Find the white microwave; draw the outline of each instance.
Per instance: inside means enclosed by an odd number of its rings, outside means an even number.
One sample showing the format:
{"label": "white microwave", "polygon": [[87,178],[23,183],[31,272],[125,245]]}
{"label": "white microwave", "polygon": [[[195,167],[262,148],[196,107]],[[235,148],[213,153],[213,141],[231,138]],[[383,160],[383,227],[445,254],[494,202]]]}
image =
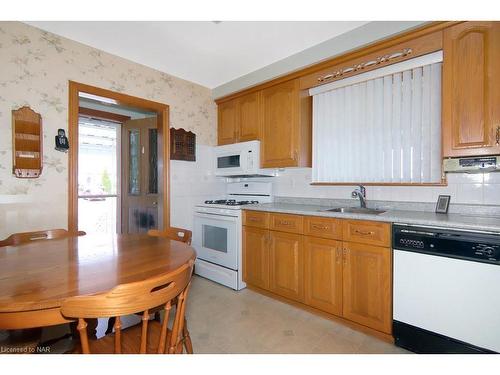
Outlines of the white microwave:
{"label": "white microwave", "polygon": [[219,146],[215,147],[215,170],[217,176],[234,177],[270,177],[275,175],[274,170],[260,169],[260,141],[249,141]]}

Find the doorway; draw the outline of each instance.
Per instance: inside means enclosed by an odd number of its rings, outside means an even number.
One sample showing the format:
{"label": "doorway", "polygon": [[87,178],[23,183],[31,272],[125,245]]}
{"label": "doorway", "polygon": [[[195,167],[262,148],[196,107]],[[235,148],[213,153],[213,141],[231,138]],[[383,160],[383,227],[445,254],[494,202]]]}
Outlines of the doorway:
{"label": "doorway", "polygon": [[[163,104],[70,81],[69,136],[70,147],[69,156],[69,188],[68,229],[72,231],[83,230],[91,233],[95,232],[108,234],[123,233],[143,233],[150,229],[164,229],[169,227],[169,145],[168,106]],[[82,108],[82,100],[87,103]]]}

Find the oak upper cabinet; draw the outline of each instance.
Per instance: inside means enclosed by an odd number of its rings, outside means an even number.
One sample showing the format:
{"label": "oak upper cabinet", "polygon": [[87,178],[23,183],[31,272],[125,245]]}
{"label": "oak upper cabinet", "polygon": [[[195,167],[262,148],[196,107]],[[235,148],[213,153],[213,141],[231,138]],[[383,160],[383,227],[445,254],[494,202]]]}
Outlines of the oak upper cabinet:
{"label": "oak upper cabinet", "polygon": [[260,106],[261,90],[218,104],[218,145],[255,140],[259,139],[260,131]]}
{"label": "oak upper cabinet", "polygon": [[451,27],[444,30],[443,41],[444,60],[443,65],[443,156],[449,157],[500,154],[500,22],[464,22]]}
{"label": "oak upper cabinet", "polygon": [[260,105],[261,91],[257,91],[238,98],[238,107],[239,111],[238,116],[238,142],[242,142],[254,140],[258,140],[260,133]]}
{"label": "oak upper cabinet", "polygon": [[244,281],[252,285],[265,289],[269,289],[269,237],[270,235],[268,230],[254,227],[244,226],[243,229],[243,277]]}
{"label": "oak upper cabinet", "polygon": [[304,238],[305,260],[305,303],[308,305],[329,313],[340,316],[342,315],[342,242],[331,240],[306,236]]}
{"label": "oak upper cabinet", "polygon": [[270,281],[270,291],[287,298],[301,302],[304,300],[304,256],[302,235],[274,231],[270,231]]}
{"label": "oak upper cabinet", "polygon": [[262,107],[261,162],[263,168],[294,167],[300,166],[304,167],[311,166],[311,125],[312,121],[311,108],[311,98],[299,90],[299,79],[294,79],[262,90]]}
{"label": "oak upper cabinet", "polygon": [[343,267],[343,317],[361,324],[389,334],[392,332],[392,300],[391,287],[392,283],[391,262],[391,250],[387,248],[349,242],[344,242]]}
{"label": "oak upper cabinet", "polygon": [[237,129],[238,109],[238,105],[237,100],[231,100],[226,102],[220,103],[218,106],[218,145],[230,144],[237,142],[238,136]]}

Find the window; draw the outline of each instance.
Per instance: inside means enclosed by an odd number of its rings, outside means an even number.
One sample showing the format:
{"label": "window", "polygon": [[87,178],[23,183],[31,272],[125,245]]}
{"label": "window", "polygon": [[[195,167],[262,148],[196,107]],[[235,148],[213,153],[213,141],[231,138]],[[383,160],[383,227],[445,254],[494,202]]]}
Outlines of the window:
{"label": "window", "polygon": [[412,59],[320,86],[310,90],[313,100],[313,182],[334,183],[368,182],[381,183],[441,183],[441,71],[442,51],[435,53]]}

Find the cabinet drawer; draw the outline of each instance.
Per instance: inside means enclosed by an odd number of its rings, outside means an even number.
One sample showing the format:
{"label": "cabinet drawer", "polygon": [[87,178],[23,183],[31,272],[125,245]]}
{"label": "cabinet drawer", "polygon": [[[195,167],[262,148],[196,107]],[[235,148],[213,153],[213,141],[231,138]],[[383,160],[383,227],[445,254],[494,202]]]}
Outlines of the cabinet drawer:
{"label": "cabinet drawer", "polygon": [[273,213],[270,217],[270,229],[273,230],[285,232],[303,234],[303,216],[286,214],[281,214]]}
{"label": "cabinet drawer", "polygon": [[243,225],[248,226],[267,229],[268,227],[269,229],[269,213],[265,212],[253,211],[246,211],[245,209],[243,217]]}
{"label": "cabinet drawer", "polygon": [[342,239],[342,222],[340,219],[326,218],[322,217],[306,216],[304,219],[304,234],[311,236],[332,239]]}
{"label": "cabinet drawer", "polygon": [[343,240],[346,241],[368,244],[372,245],[390,247],[390,224],[370,221],[350,220],[345,220],[343,224]]}

